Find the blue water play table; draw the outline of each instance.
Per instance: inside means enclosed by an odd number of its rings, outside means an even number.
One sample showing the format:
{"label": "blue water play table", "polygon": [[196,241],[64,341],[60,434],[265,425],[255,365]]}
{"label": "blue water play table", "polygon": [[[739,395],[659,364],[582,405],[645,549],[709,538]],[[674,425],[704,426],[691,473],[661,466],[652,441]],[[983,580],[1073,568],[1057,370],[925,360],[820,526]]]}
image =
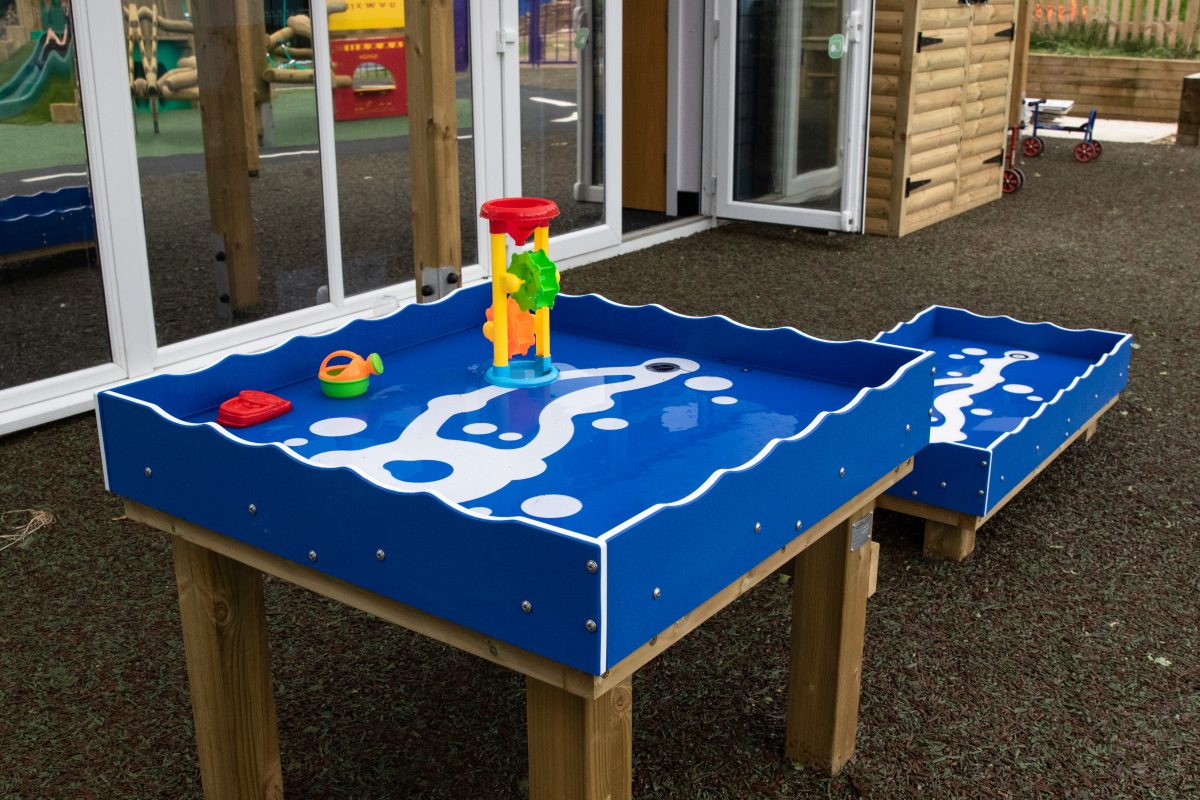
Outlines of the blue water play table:
{"label": "blue water play table", "polygon": [[[266,353],[230,357],[196,373],[152,377],[98,394],[98,414],[108,487],[126,499],[130,516],[174,534],[182,603],[199,602],[202,610],[184,614],[185,638],[203,652],[220,633],[203,610],[232,564],[276,574],[530,675],[531,779],[543,797],[561,790],[535,766],[535,749],[593,745],[563,708],[578,701],[621,719],[631,672],[789,559],[810,576],[796,594],[806,617],[795,624],[807,654],[793,659],[793,679],[806,685],[808,722],[789,733],[789,754],[828,767],[838,767],[854,747],[842,698],[851,685],[835,678],[861,657],[861,615],[843,613],[864,603],[863,544],[874,497],[905,474],[928,437],[933,355],[887,343],[821,341],[790,329],[754,330],[720,317],[686,318],[658,307],[624,307],[595,296],[560,296],[553,310],[553,357],[562,374],[557,383],[534,389],[497,388],[483,379],[492,351],[479,332],[491,292],[484,284],[377,320],[360,320],[320,337],[298,337]],[[385,368],[361,398],[324,397],[314,373],[328,352],[380,353]],[[257,426],[230,430],[215,422],[218,404],[244,389],[265,390],[290,400],[292,411]],[[219,688],[262,677],[223,677],[197,667]],[[210,772],[234,769],[200,747]]]}
{"label": "blue water play table", "polygon": [[975,531],[1078,437],[1092,437],[1100,417],[1113,405],[1127,381],[1132,339],[1130,334],[1092,329],[1067,329],[1047,322],[1027,324],[1008,317],[990,317],[955,308],[934,306],[875,338],[879,341],[928,350],[936,358],[935,396],[931,410],[930,444],[918,455],[913,472],[890,490],[880,505],[926,519],[926,553],[962,560],[974,549]]}

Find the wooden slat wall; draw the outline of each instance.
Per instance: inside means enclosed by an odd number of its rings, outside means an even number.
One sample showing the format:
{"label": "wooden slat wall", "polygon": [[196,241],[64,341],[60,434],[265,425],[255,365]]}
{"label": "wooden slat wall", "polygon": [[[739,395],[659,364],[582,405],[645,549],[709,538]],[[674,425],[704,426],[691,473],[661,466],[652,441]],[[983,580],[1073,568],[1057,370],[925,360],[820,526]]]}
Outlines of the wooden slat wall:
{"label": "wooden slat wall", "polygon": [[1083,57],[1030,54],[1027,96],[1069,99],[1075,101],[1075,111],[1085,113],[1094,107],[1100,116],[1107,118],[1172,122],[1178,118],[1180,93],[1183,80],[1186,76],[1200,71],[1200,60],[1175,60],[1113,57]]}
{"label": "wooden slat wall", "polygon": [[[985,162],[1003,151],[1012,78],[1013,41],[998,35],[1014,25],[1017,5],[1013,0],[965,5],[956,0],[880,0],[877,9],[867,193],[867,232],[901,236],[1001,196],[1002,164]],[[921,35],[943,40],[916,48]],[[905,196],[907,182],[925,182]]]}

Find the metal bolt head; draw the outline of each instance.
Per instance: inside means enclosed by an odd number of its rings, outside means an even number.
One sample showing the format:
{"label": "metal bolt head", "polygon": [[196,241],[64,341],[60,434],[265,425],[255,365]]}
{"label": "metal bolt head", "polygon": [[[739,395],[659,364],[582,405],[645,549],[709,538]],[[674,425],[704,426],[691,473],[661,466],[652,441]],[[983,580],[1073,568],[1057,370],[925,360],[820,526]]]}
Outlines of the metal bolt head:
{"label": "metal bolt head", "polygon": [[930,408],[928,413],[931,418],[935,415],[935,410],[932,408]]}
{"label": "metal bolt head", "polygon": [[918,496],[918,491],[916,490],[912,490],[911,493],[911,495],[915,497]]}
{"label": "metal bolt head", "polygon": [[598,565],[596,561],[592,560],[588,560],[586,563],[586,568],[589,573],[596,573],[598,570]]}
{"label": "metal bolt head", "polygon": [[983,496],[985,495],[985,491],[982,489],[981,489],[977,491],[978,496]]}
{"label": "metal bolt head", "polygon": [[593,633],[597,631],[598,627],[596,622],[590,619],[585,622],[585,627],[587,631]]}
{"label": "metal bolt head", "polygon": [[248,505],[248,513],[251,515],[255,515],[257,511],[256,505],[252,503]]}
{"label": "metal bolt head", "polygon": [[310,550],[308,553],[308,559],[314,563],[317,559],[317,552],[314,550]]}
{"label": "metal bolt head", "polygon": [[941,481],[943,482],[940,482],[940,488],[944,489],[947,488],[947,484],[945,481]]}
{"label": "metal bolt head", "polygon": [[660,587],[655,587],[652,592],[652,598],[656,600],[661,597],[662,592]]}
{"label": "metal bolt head", "polygon": [[532,612],[532,606],[531,602],[527,600],[523,600],[520,607],[523,612],[527,614]]}
{"label": "metal bolt head", "polygon": [[905,432],[910,432],[911,430],[911,424],[906,424],[905,427]]}
{"label": "metal bolt head", "polygon": [[146,477],[151,477],[152,475],[152,469],[148,466],[144,468],[144,473]]}
{"label": "metal bolt head", "polygon": [[376,560],[383,561],[386,559],[386,552],[382,549],[377,549],[375,553]]}
{"label": "metal bolt head", "polygon": [[842,468],[839,468],[839,477],[844,477],[846,473],[846,471],[844,467],[840,467]]}
{"label": "metal bolt head", "polygon": [[797,519],[795,523],[795,530],[799,531],[803,528],[803,524],[802,520],[798,519]]}
{"label": "metal bolt head", "polygon": [[981,466],[983,467],[987,467],[988,465],[988,461],[986,460],[982,460],[981,462]]}
{"label": "metal bolt head", "polygon": [[754,526],[754,531],[755,533],[759,533],[761,532],[763,527],[761,523],[762,522],[756,522]]}
{"label": "metal bolt head", "polygon": [[931,375],[937,375],[936,366],[931,368]]}
{"label": "metal bolt head", "polygon": [[1005,479],[1005,475],[1001,475],[1000,478],[1001,481],[1004,481]]}

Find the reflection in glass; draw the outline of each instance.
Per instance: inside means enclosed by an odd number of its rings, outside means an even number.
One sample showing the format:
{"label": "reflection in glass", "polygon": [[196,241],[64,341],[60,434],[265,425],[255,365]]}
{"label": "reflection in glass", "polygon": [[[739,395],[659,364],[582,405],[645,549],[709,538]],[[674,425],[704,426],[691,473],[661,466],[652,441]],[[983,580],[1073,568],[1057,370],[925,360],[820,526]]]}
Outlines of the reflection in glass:
{"label": "reflection in glass", "polygon": [[307,2],[288,3],[282,27],[273,2],[244,4],[259,17],[232,26],[224,4],[192,0],[136,1],[125,6],[126,41],[156,328],[159,346],[325,301],[327,277],[310,21]]}
{"label": "reflection in glass", "polygon": [[525,0],[520,3],[520,106],[522,157],[521,187],[523,195],[550,198],[558,204],[562,215],[555,220],[554,233],[559,234],[604,223],[604,117],[605,33],[603,0],[579,0],[573,3],[560,0]]}
{"label": "reflection in glass", "polygon": [[735,85],[734,164],[734,200],[835,210],[841,207],[842,164],[839,149],[844,115],[842,97],[844,61],[831,37],[842,32],[842,0],[740,0],[738,10]]}
{"label": "reflection in glass", "polygon": [[49,0],[36,4],[0,0],[0,343],[0,388],[11,387],[112,361],[102,280],[95,245],[95,223],[77,87],[76,56],[69,0]]}
{"label": "reflection in glass", "polygon": [[[334,100],[337,165],[344,285],[348,296],[414,279],[414,261],[406,65],[402,11],[382,1],[369,22],[371,29],[363,30],[361,21],[350,22],[341,14],[331,14],[331,57],[337,84]],[[475,219],[473,123],[469,51],[468,2],[455,0],[455,55],[460,201],[459,206],[462,258],[464,265],[478,262]]]}

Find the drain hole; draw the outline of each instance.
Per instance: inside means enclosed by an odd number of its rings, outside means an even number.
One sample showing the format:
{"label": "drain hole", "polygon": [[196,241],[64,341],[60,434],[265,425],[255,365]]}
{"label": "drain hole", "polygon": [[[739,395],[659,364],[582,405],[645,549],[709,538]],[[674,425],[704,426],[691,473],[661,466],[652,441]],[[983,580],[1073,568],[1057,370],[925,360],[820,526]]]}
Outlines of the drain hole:
{"label": "drain hole", "polygon": [[667,373],[680,370],[680,366],[678,364],[667,362],[654,362],[646,365],[647,369],[653,372],[662,373]]}

